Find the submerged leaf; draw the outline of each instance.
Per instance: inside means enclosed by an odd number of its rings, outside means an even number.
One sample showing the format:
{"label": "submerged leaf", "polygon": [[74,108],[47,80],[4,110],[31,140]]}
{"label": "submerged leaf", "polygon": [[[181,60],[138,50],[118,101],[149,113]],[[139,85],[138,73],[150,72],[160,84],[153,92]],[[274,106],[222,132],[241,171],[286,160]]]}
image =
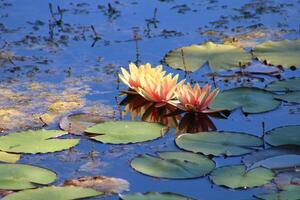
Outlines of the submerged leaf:
{"label": "submerged leaf", "polygon": [[72,186],[61,187],[49,186],[50,187],[46,187],[35,189],[26,190],[15,193],[13,193],[9,195],[4,197],[3,200],[55,200],[69,200],[86,198],[93,197],[101,195],[101,193],[89,188],[74,187]]}
{"label": "submerged leaf", "polygon": [[56,177],[55,173],[49,170],[42,168],[34,166],[21,164],[0,164],[0,189],[7,190],[19,190],[24,189],[33,188],[37,187],[33,184],[41,184],[45,185],[55,181]]}
{"label": "submerged leaf", "polygon": [[213,161],[208,158],[204,156],[186,152],[160,152],[159,157],[153,156],[146,154],[141,155],[133,159],[131,163],[131,167],[139,172],[143,173],[143,174],[160,178],[179,179],[194,178],[204,176],[214,169],[215,165]]}
{"label": "submerged leaf", "polygon": [[91,134],[98,135],[91,138],[104,143],[119,144],[125,144],[132,143],[143,142],[155,139],[163,136],[166,130],[166,127],[160,124],[156,123],[152,123],[132,121],[113,121],[109,122],[106,122],[95,125],[86,129],[85,132]]}
{"label": "submerged leaf", "polygon": [[223,70],[229,70],[233,68],[237,68],[246,65],[251,62],[252,57],[250,53],[248,53],[244,50],[233,45],[225,44],[216,44],[212,42],[208,42],[201,45],[195,45],[187,46],[175,49],[169,52],[165,57],[165,61],[169,66],[174,68],[193,72],[200,68],[207,62],[212,70],[212,71]]}
{"label": "submerged leaf", "polygon": [[233,110],[241,107],[243,112],[248,113],[257,113],[266,112],[272,110],[276,108],[280,105],[279,101],[275,100],[272,93],[258,88],[242,87],[238,87],[240,88],[235,88],[227,90],[221,91],[213,102],[210,107],[212,109],[220,109]]}
{"label": "submerged leaf", "polygon": [[12,133],[5,136],[0,136],[0,150],[9,152],[18,153],[27,153],[31,154],[40,153],[45,153],[59,151],[71,148],[79,143],[79,139],[52,139],[66,134],[68,133],[62,131],[56,130],[45,130],[41,129],[34,131],[31,130],[22,132]]}
{"label": "submerged leaf", "polygon": [[181,148],[185,150],[194,152],[195,153],[202,153],[206,155],[210,155],[219,156],[224,155],[229,156],[233,156],[245,154],[253,151],[253,147],[260,147],[263,143],[261,139],[255,136],[250,135],[241,133],[223,132],[201,132],[196,134],[184,134],[179,136],[176,140],[176,144]]}

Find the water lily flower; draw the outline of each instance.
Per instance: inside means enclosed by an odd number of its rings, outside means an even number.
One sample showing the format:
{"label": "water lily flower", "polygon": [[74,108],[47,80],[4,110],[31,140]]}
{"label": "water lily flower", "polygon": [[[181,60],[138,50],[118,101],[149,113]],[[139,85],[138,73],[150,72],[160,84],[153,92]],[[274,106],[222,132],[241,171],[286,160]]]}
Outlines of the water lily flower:
{"label": "water lily flower", "polygon": [[176,97],[175,91],[177,87],[183,84],[184,80],[179,83],[177,83],[179,75],[178,74],[173,77],[172,78],[172,74],[169,74],[165,76],[144,76],[142,80],[141,81],[141,90],[140,88],[139,94],[149,101],[160,103],[164,104],[173,99]]}
{"label": "water lily flower", "polygon": [[139,67],[137,67],[134,63],[130,63],[129,66],[129,73],[126,69],[122,68],[121,67],[122,74],[119,74],[119,79],[129,87],[134,90],[138,91],[140,89],[141,85],[141,80],[143,80],[145,76],[154,78],[159,77],[163,77],[165,73],[165,71],[162,71],[162,66],[160,65],[154,68],[152,68],[151,64],[148,63]]}
{"label": "water lily flower", "polygon": [[212,112],[207,108],[214,99],[220,90],[216,89],[211,92],[211,86],[207,84],[202,88],[197,83],[193,88],[189,83],[187,84],[178,86],[177,91],[178,103],[176,103],[176,107],[184,111],[190,112],[194,112],[207,113]]}

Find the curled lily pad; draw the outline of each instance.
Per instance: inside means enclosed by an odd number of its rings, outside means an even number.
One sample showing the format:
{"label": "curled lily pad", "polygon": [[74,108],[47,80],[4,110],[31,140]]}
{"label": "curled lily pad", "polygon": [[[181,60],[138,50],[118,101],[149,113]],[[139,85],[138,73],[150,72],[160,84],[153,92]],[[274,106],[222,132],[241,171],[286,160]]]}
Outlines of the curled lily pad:
{"label": "curled lily pad", "polygon": [[282,66],[286,68],[294,66],[294,67],[299,66],[300,66],[300,40],[284,40],[280,41],[271,41],[265,42],[256,46],[253,51],[254,56],[256,56],[261,62],[265,62],[268,64],[278,66]]}
{"label": "curled lily pad", "polygon": [[20,154],[16,154],[4,152],[0,151],[0,162],[13,163],[17,162],[20,158],[21,155]]}
{"label": "curled lily pad", "polygon": [[242,108],[242,111],[246,113],[257,113],[266,112],[272,110],[276,108],[280,105],[279,101],[275,100],[272,93],[262,89],[257,88],[243,87],[238,87],[240,88],[235,88],[227,90],[225,90],[218,94],[218,95],[210,106],[211,109],[218,109],[233,110],[237,108]]}
{"label": "curled lily pad", "polygon": [[202,132],[195,134],[184,134],[179,136],[176,140],[176,144],[181,148],[185,150],[191,151],[195,153],[202,153],[206,155],[210,155],[219,156],[221,155],[232,156],[242,155],[253,151],[253,147],[258,147],[262,145],[263,141],[259,138],[255,136],[250,135],[241,133],[223,132]]}
{"label": "curled lily pad", "polygon": [[34,188],[37,186],[34,184],[40,184],[45,185],[55,181],[56,177],[55,173],[49,170],[42,168],[34,166],[21,164],[0,164],[0,189],[7,190],[18,190],[25,189]]}
{"label": "curled lily pad", "polygon": [[72,187],[74,186],[59,187],[49,186],[51,187],[46,187],[35,189],[31,189],[22,191],[15,193],[13,193],[9,195],[4,197],[3,200],[40,200],[44,199],[63,200],[69,200],[86,198],[93,197],[101,195],[102,194],[90,188]]}
{"label": "curled lily pad", "polygon": [[91,136],[91,138],[104,143],[117,144],[122,144],[135,143],[147,141],[155,139],[163,136],[166,130],[166,127],[160,124],[156,123],[152,123],[132,121],[113,121],[109,122],[106,122],[95,125],[86,129],[85,132],[92,134],[97,136]]}
{"label": "curled lily pad", "polygon": [[194,45],[182,47],[173,50],[168,53],[165,57],[165,62],[171,67],[176,69],[180,69],[193,72],[200,68],[207,62],[212,70],[212,71],[223,70],[227,70],[239,67],[244,66],[251,62],[252,57],[250,53],[247,53],[244,49],[228,44],[216,44],[212,42],[207,42],[201,45]]}
{"label": "curled lily pad", "polygon": [[34,131],[32,130],[22,132],[12,133],[5,136],[0,136],[0,150],[3,151],[17,153],[27,153],[31,154],[40,153],[45,153],[59,151],[71,148],[79,143],[79,139],[58,139],[54,138],[67,134],[67,133],[62,131],[56,130],[44,130],[42,129]]}
{"label": "curled lily pad", "polygon": [[210,178],[215,184],[235,189],[238,188],[248,188],[260,186],[270,182],[274,177],[274,173],[270,170],[262,167],[255,168],[248,171],[247,171],[245,166],[243,165],[233,165],[231,166],[227,166],[221,167],[216,169],[211,173]]}
{"label": "curled lily pad", "polygon": [[179,194],[173,193],[163,192],[165,193],[152,192],[148,192],[150,193],[136,193],[124,195],[120,195],[120,198],[123,200],[193,200],[192,198],[184,196]]}
{"label": "curled lily pad", "polygon": [[86,176],[85,177],[81,177],[77,179],[73,179],[65,181],[63,185],[64,186],[75,186],[94,189],[99,192],[107,194],[117,193],[116,194],[124,192],[129,190],[129,184],[126,180],[118,178],[101,176],[96,176],[92,177]]}
{"label": "curled lily pad", "polygon": [[291,78],[291,79],[276,81],[273,82],[267,85],[266,90],[273,91],[300,91],[300,78]]}
{"label": "curled lily pad", "polygon": [[300,91],[296,91],[298,92],[289,92],[285,94],[282,95],[278,95],[274,97],[277,99],[281,99],[279,100],[285,101],[291,103],[296,103],[300,104]]}
{"label": "curled lily pad", "polygon": [[279,127],[274,129],[267,132],[264,138],[267,143],[273,146],[288,145],[296,145],[300,146],[300,127],[299,125],[295,125],[293,126],[289,126]]}
{"label": "curled lily pad", "polygon": [[141,155],[133,159],[131,163],[131,167],[137,171],[143,173],[143,174],[160,178],[179,179],[194,178],[203,176],[207,174],[214,169],[215,165],[213,161],[208,158],[204,156],[186,152],[161,152],[158,157],[146,154]]}

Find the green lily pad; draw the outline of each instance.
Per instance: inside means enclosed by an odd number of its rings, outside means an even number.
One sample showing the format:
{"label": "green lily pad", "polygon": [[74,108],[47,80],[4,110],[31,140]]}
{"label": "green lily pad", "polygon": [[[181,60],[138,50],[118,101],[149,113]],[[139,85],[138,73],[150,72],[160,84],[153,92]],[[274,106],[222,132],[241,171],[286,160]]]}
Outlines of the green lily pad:
{"label": "green lily pad", "polygon": [[266,90],[273,91],[300,91],[300,78],[292,78],[290,79],[278,81],[275,81],[267,85]]}
{"label": "green lily pad", "polygon": [[84,131],[90,134],[98,134],[92,137],[91,138],[104,143],[117,144],[123,144],[143,142],[151,140],[156,139],[163,136],[166,130],[166,127],[160,124],[156,123],[152,123],[132,121],[114,121],[109,122],[104,122],[88,128]]}
{"label": "green lily pad", "polygon": [[49,200],[69,200],[86,198],[98,196],[102,194],[92,189],[88,188],[75,187],[71,186],[63,187],[59,187],[49,186],[51,187],[46,187],[35,189],[26,190],[15,193],[13,193],[9,195],[4,197],[3,200]]}
{"label": "green lily pad", "polygon": [[238,188],[248,188],[260,186],[270,182],[274,177],[274,173],[270,170],[262,167],[255,168],[248,171],[247,171],[245,166],[243,165],[233,165],[231,166],[227,166],[221,167],[216,169],[211,173],[210,178],[215,184],[235,189]]}
{"label": "green lily pad", "polygon": [[42,168],[34,166],[21,164],[0,164],[0,189],[5,190],[18,190],[25,189],[34,188],[37,186],[34,184],[40,184],[45,185],[53,182],[56,178],[56,174],[53,172],[49,170]]}
{"label": "green lily pad", "polygon": [[300,186],[295,186],[297,187],[293,187],[293,189],[286,190],[278,192],[276,192],[268,194],[262,194],[256,195],[254,196],[260,199],[267,200],[299,200],[300,194]]}
{"label": "green lily pad", "polygon": [[265,42],[256,46],[253,51],[254,56],[258,58],[261,62],[265,62],[268,64],[278,66],[282,66],[286,68],[294,66],[294,67],[299,66],[300,66],[300,40],[284,40],[280,41],[276,41],[276,42],[271,41]]}
{"label": "green lily pad", "polygon": [[178,179],[195,178],[204,176],[210,172],[215,168],[215,163],[211,160],[204,156],[186,152],[161,152],[158,157],[145,154],[139,156],[133,159],[131,163],[131,167],[137,171],[147,175],[161,178]]}
{"label": "green lily pad", "polygon": [[12,133],[8,135],[0,137],[0,150],[3,151],[15,153],[27,153],[31,154],[40,153],[45,153],[59,151],[71,148],[79,143],[79,139],[55,139],[53,138],[67,134],[66,132],[55,130],[44,130],[42,129],[34,131],[32,130],[22,132]]}
{"label": "green lily pad", "polygon": [[300,125],[291,125],[293,126],[289,126],[279,127],[274,129],[267,132],[264,138],[267,143],[273,146],[288,145],[296,145],[300,146]]}
{"label": "green lily pad", "polygon": [[148,193],[136,193],[124,195],[120,195],[120,198],[123,200],[193,200],[192,198],[188,197],[179,194],[164,192],[166,193],[150,192]]}
{"label": "green lily pad", "polygon": [[295,168],[300,166],[300,155],[290,154],[288,155],[283,155],[271,157],[257,162],[252,165],[251,168],[262,167],[275,170],[283,170],[287,171],[289,169],[294,170]]}
{"label": "green lily pad", "polygon": [[[239,67],[244,66],[251,62],[252,57],[250,53],[247,53],[244,49],[237,47],[233,45],[225,44],[216,44],[212,42],[207,42],[201,45],[195,45],[187,46],[175,49],[171,51],[166,55],[164,59],[167,65],[173,68],[188,71],[194,72],[205,64],[208,63],[212,71],[223,70],[228,70]],[[184,55],[182,57],[182,50]]]}
{"label": "green lily pad", "polygon": [[281,99],[279,100],[285,101],[291,103],[296,103],[300,104],[300,91],[296,91],[298,92],[289,92],[282,95],[278,95],[274,97],[277,99]]}
{"label": "green lily pad", "polygon": [[300,146],[292,145],[282,145],[284,146],[272,147],[267,149],[259,150],[261,151],[256,151],[243,157],[242,162],[248,167],[249,167],[260,161],[268,159],[273,157],[287,155],[300,155]]}
{"label": "green lily pad", "polygon": [[258,147],[263,145],[263,141],[258,137],[242,133],[222,132],[202,132],[195,134],[183,134],[179,136],[176,140],[176,144],[182,149],[196,153],[202,153],[206,155],[210,155],[219,156],[223,155],[230,156],[234,156],[241,155],[249,153],[253,151],[253,147]]}
{"label": "green lily pad", "polygon": [[210,106],[211,109],[218,109],[233,110],[241,107],[243,112],[248,113],[257,113],[266,112],[272,110],[276,108],[280,105],[279,101],[275,100],[272,93],[262,89],[257,88],[243,87],[238,87],[240,88],[235,88],[227,90],[220,92]]}
{"label": "green lily pad", "polygon": [[21,155],[20,154],[16,154],[4,152],[0,151],[0,162],[12,163],[16,163],[20,158]]}

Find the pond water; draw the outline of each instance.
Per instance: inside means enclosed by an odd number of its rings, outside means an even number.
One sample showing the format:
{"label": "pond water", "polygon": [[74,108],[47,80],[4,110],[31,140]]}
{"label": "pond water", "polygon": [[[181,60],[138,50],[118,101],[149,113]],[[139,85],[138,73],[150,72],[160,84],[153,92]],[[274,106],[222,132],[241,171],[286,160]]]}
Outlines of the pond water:
{"label": "pond water", "polygon": [[[167,53],[174,48],[211,41],[222,43],[236,38],[250,49],[251,45],[268,40],[298,39],[300,35],[300,0],[229,0],[225,1],[217,0],[190,1],[182,0],[164,0],[142,1],[129,0],[119,1],[66,1],[0,0],[0,52],[3,56],[0,60],[0,90],[11,97],[6,89],[12,90],[15,98],[2,98],[0,106],[12,108],[11,115],[0,123],[3,134],[19,130],[44,126],[39,117],[49,111],[48,107],[56,101],[69,99],[80,104],[70,111],[92,111],[120,119],[118,102],[122,99],[119,95],[120,90],[126,90],[126,86],[119,84],[117,76],[121,67],[127,67],[130,62],[160,64]],[[127,145],[107,145],[82,137],[79,145],[72,149],[51,154],[23,155],[19,163],[26,163],[48,168],[58,173],[57,185],[68,179],[84,176],[94,176],[99,175],[117,177],[127,180],[130,184],[130,192],[166,191],[179,193],[201,200],[211,200],[232,199],[243,200],[254,199],[253,195],[268,191],[264,188],[241,190],[234,190],[212,184],[207,177],[185,180],[176,180],[158,179],[143,175],[133,170],[129,165],[130,160],[142,153],[153,154],[158,151],[179,151],[174,142],[174,129],[162,138],[149,142]],[[263,132],[281,126],[300,124],[300,105],[282,103],[280,107],[274,111],[258,114],[244,115],[239,109],[232,112],[228,119],[211,119],[218,131],[244,132],[262,137]],[[224,89],[240,86],[253,86],[262,87],[278,78],[266,75],[259,75],[262,79],[241,77],[226,81],[222,76],[216,76],[215,81],[218,87]],[[214,84],[208,66],[186,76],[185,72],[172,69],[163,63],[164,70],[174,73],[179,73],[182,80],[185,76],[188,81]],[[278,71],[276,67],[271,67],[254,60],[247,70],[251,71]],[[217,166],[241,163],[241,157],[218,158],[213,159]],[[280,74],[285,78],[300,76],[299,69],[293,70],[288,69]],[[59,128],[57,119],[44,128]],[[117,194],[99,199],[118,199]],[[224,74],[231,74],[235,72],[220,72]],[[124,119],[131,119],[128,115]]]}

